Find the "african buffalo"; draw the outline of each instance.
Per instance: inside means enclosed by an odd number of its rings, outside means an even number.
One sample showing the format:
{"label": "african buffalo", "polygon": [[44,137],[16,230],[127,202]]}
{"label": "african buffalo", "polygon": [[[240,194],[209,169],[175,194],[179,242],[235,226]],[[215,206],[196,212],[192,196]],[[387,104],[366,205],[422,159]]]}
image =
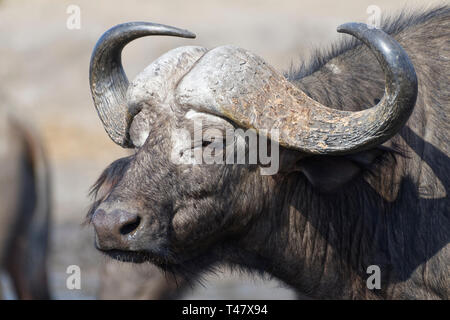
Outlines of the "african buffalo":
{"label": "african buffalo", "polygon": [[[122,147],[135,148],[135,154],[115,161],[105,170],[94,187],[94,193],[106,180],[111,182],[89,211],[88,218],[95,228],[97,248],[113,258],[133,262],[150,261],[165,270],[188,277],[221,261],[237,267],[270,274],[312,298],[373,299],[450,299],[450,206],[448,195],[450,165],[448,136],[450,96],[450,6],[444,6],[429,11],[387,19],[379,29],[356,23],[343,24],[337,30],[354,36],[325,51],[318,51],[311,61],[283,76],[259,57],[244,49],[226,46],[210,50],[200,47],[179,47],[160,57],[129,83],[121,65],[121,50],[131,40],[148,35],[165,35],[194,38],[188,31],[158,24],[139,22],[121,24],[107,31],[99,40],[93,52],[90,68],[90,86],[97,112],[110,138]],[[260,137],[268,136],[279,145],[279,169],[276,174],[262,174],[265,163],[203,163],[187,161],[199,150],[202,156],[213,142],[214,152],[222,158],[236,149],[251,151],[249,140],[211,138],[205,131],[212,129],[220,133],[238,128],[255,130]],[[368,285],[370,266],[379,266],[381,286],[375,288]]]}
{"label": "african buffalo", "polygon": [[10,276],[18,298],[23,299],[50,299],[47,277],[47,266],[48,244],[50,213],[50,193],[49,170],[44,150],[41,143],[36,134],[16,119],[8,115],[6,109],[0,109],[0,176],[0,269],[4,269]]}

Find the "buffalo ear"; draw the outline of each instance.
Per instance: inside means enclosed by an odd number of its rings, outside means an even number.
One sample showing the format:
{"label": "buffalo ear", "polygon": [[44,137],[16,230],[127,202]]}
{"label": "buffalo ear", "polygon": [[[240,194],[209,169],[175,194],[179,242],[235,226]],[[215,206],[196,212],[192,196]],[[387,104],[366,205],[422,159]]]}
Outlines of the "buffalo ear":
{"label": "buffalo ear", "polygon": [[313,156],[305,157],[297,161],[292,168],[303,173],[313,186],[322,192],[329,193],[336,191],[347,183],[359,176],[366,170],[370,170],[370,169],[376,160],[383,153],[382,149],[375,148],[373,149],[357,153],[357,154],[341,156]]}

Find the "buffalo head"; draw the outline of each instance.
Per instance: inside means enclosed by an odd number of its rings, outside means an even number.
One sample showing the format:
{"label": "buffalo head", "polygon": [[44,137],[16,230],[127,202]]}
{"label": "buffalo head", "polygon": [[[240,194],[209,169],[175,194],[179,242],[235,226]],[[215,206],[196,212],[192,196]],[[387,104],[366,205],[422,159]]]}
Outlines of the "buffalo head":
{"label": "buffalo head", "polygon": [[[385,95],[376,106],[357,112],[338,110],[327,107],[312,99],[259,57],[246,50],[231,46],[219,47],[211,50],[195,46],[181,47],[168,52],[149,65],[133,82],[129,83],[121,65],[121,51],[126,44],[137,38],[149,35],[165,35],[193,38],[195,34],[172,27],[142,22],[120,24],[105,33],[95,47],[90,64],[90,84],[95,106],[107,133],[114,142],[125,148],[135,148],[134,155],[115,161],[103,174],[96,185],[97,200],[89,216],[96,230],[96,244],[99,249],[119,259],[138,262],[148,260],[162,267],[170,267],[205,262],[219,256],[222,244],[237,243],[258,219],[262,210],[272,210],[270,200],[275,194],[279,174],[269,176],[261,175],[261,162],[239,164],[227,163],[201,163],[189,162],[192,155],[215,144],[214,155],[224,156],[232,148],[250,150],[245,139],[217,140],[204,131],[223,133],[235,129],[252,129],[259,136],[266,136],[280,146],[280,175],[295,169],[294,162],[312,155],[346,156],[375,148],[396,134],[405,123],[413,110],[417,94],[417,82],[414,69],[407,55],[397,42],[381,30],[354,23],[342,25],[337,31],[353,35],[369,47],[385,74]],[[195,139],[198,129],[202,133]],[[195,124],[202,121],[200,129]]]}

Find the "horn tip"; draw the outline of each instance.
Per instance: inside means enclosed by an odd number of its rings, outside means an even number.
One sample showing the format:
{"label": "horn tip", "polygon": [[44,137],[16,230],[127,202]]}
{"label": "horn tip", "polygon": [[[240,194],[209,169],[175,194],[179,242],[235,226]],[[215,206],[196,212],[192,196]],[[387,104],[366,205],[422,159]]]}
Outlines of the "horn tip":
{"label": "horn tip", "polygon": [[340,33],[348,33],[356,29],[367,29],[368,27],[367,25],[363,23],[349,22],[350,23],[345,23],[337,27],[337,32]]}
{"label": "horn tip", "polygon": [[196,38],[196,34],[188,30],[182,30],[183,32],[183,37],[187,38],[194,39]]}
{"label": "horn tip", "polygon": [[357,33],[363,32],[369,29],[379,29],[375,26],[367,25],[368,24],[357,22],[347,22],[337,27],[337,32],[342,33],[352,34],[352,35],[357,32],[359,32]]}

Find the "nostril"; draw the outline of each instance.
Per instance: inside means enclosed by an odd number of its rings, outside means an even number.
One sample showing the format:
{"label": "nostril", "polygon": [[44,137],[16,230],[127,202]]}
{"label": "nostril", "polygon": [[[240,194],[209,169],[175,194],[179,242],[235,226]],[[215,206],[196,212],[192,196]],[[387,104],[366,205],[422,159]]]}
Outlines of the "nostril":
{"label": "nostril", "polygon": [[136,216],[136,218],[122,226],[120,229],[120,233],[123,235],[126,235],[131,233],[137,229],[140,224],[141,220],[142,219],[138,216]]}

